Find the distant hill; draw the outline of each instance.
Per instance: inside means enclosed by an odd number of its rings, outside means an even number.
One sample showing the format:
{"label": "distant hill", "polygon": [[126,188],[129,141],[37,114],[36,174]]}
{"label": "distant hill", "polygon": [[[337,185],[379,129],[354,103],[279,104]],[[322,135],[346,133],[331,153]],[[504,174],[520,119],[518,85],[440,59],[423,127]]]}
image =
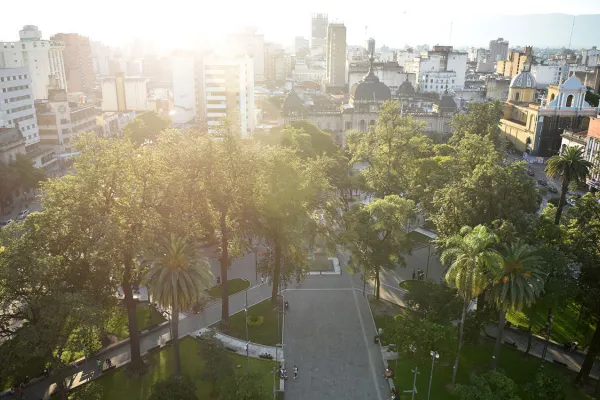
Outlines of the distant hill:
{"label": "distant hill", "polygon": [[[516,15],[489,16],[456,18],[453,24],[452,43],[458,45],[477,45],[486,47],[490,40],[501,37],[509,41],[510,47],[530,45],[540,47],[567,47],[569,43],[569,38],[573,24],[573,16],[565,14],[537,14],[535,15]],[[575,24],[571,44],[571,49],[588,48],[595,46],[600,47],[600,14],[575,16]],[[485,38],[486,42],[480,43]]]}

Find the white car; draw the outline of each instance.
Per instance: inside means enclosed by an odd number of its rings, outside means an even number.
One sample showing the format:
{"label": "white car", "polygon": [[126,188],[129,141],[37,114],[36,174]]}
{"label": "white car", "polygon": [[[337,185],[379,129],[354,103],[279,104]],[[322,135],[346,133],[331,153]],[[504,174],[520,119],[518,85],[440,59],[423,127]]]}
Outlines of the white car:
{"label": "white car", "polygon": [[574,198],[568,198],[566,201],[568,205],[573,206],[577,205],[576,204],[576,202]]}
{"label": "white car", "polygon": [[25,210],[20,211],[17,216],[17,220],[24,220],[29,213],[30,215],[30,211],[29,209],[25,209]]}
{"label": "white car", "polygon": [[9,220],[1,222],[0,223],[0,228],[3,228],[13,223],[14,221],[11,219],[9,219]]}

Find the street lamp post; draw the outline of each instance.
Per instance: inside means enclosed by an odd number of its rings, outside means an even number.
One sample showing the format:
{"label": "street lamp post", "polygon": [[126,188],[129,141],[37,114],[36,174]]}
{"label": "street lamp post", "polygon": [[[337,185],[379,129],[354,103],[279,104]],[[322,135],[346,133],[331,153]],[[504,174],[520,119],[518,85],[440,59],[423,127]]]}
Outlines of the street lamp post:
{"label": "street lamp post", "polygon": [[429,400],[430,398],[432,382],[432,378],[434,365],[435,360],[439,358],[439,353],[438,353],[435,351],[431,351],[430,354],[432,358],[432,362],[430,374],[430,379],[429,384],[428,395],[427,399]]}
{"label": "street lamp post", "polygon": [[276,353],[275,359],[276,363],[275,368],[273,374],[273,399],[275,400],[276,398],[276,376],[278,369],[279,371],[278,360],[278,349],[279,347],[283,347],[283,344],[279,343],[278,343],[275,345]]}
{"label": "street lamp post", "polygon": [[416,387],[416,383],[417,375],[421,373],[419,372],[418,371],[418,367],[415,367],[415,369],[410,371],[414,373],[414,378],[412,392],[412,400],[416,399],[415,398],[415,395],[417,391]]}
{"label": "street lamp post", "polygon": [[248,322],[248,300],[247,296],[248,292],[248,288],[245,291],[245,309],[244,307],[245,315],[245,319],[246,339],[246,350],[247,356],[248,370],[248,374],[250,374],[249,350],[249,343]]}
{"label": "street lamp post", "polygon": [[427,263],[426,267],[426,271],[425,280],[429,279],[428,278],[428,271],[430,260],[431,241],[432,240],[429,240],[428,251]]}

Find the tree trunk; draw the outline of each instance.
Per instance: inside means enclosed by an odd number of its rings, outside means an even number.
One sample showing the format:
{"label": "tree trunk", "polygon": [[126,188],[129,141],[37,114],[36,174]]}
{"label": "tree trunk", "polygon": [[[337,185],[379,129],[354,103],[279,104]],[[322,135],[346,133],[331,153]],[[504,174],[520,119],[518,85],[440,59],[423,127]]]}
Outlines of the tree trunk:
{"label": "tree trunk", "polygon": [[600,319],[598,319],[594,335],[591,342],[587,353],[581,368],[576,378],[575,379],[575,383],[583,383],[587,381],[595,360],[597,356],[600,351]]}
{"label": "tree trunk", "polygon": [[131,282],[131,274],[133,267],[132,257],[128,256],[125,260],[125,266],[123,275],[122,286],[126,309],[127,308],[130,343],[131,361],[130,368],[134,371],[138,372],[143,370],[143,363],[140,352],[140,344],[137,326],[136,303],[133,297]]}
{"label": "tree trunk", "polygon": [[531,348],[532,342],[532,336],[533,338],[532,329],[532,319],[533,318],[529,317],[528,334],[528,339],[526,351],[525,350],[524,356],[527,356],[529,353]]}
{"label": "tree trunk", "polygon": [[484,310],[485,306],[485,297],[486,291],[485,288],[477,298],[477,312],[478,314],[482,312]]}
{"label": "tree trunk", "polygon": [[271,301],[276,305],[278,300],[278,295],[279,283],[281,272],[281,265],[282,251],[280,242],[277,240],[275,241],[274,258],[274,266],[273,277],[272,294]]}
{"label": "tree trunk", "polygon": [[225,210],[221,210],[220,220],[221,238],[221,255],[220,259],[222,299],[222,307],[221,328],[227,331],[229,327],[229,311],[228,302],[229,298],[228,291],[228,276],[227,278],[229,264],[228,249],[228,241],[226,217],[227,213]]}
{"label": "tree trunk", "polygon": [[556,211],[555,218],[555,223],[557,226],[560,222],[560,220],[564,206],[566,202],[566,196],[568,189],[569,181],[565,175],[563,174],[562,182],[561,193],[558,206]]}
{"label": "tree trunk", "polygon": [[462,312],[459,330],[459,339],[457,352],[454,364],[452,379],[452,385],[456,384],[456,379],[461,350],[463,343],[464,325],[467,311],[470,300],[469,298],[465,298]]}
{"label": "tree trunk", "polygon": [[379,300],[380,298],[380,274],[379,270],[377,270],[375,278],[376,295],[376,299]]}
{"label": "tree trunk", "polygon": [[180,378],[181,374],[180,352],[179,345],[179,309],[178,305],[174,304],[172,308],[171,324],[172,328],[172,341],[174,357],[175,365],[175,376]]}
{"label": "tree trunk", "polygon": [[499,355],[502,344],[503,337],[505,324],[505,311],[500,308],[498,318],[498,331],[493,351],[492,369],[496,369],[498,365]]}

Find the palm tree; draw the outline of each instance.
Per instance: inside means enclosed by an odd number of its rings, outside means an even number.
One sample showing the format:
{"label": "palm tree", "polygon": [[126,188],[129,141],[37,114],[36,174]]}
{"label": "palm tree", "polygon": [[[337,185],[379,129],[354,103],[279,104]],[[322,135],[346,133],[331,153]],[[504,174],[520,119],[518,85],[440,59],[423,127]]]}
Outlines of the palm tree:
{"label": "palm tree", "polygon": [[489,264],[487,271],[490,282],[487,293],[488,300],[495,305],[499,312],[498,323],[498,332],[493,353],[492,369],[496,369],[504,330],[506,310],[519,311],[526,306],[531,306],[544,289],[545,273],[540,269],[545,263],[542,257],[537,254],[537,249],[529,245],[517,242],[505,247],[501,253],[502,259],[501,264]]}
{"label": "palm tree", "polygon": [[555,225],[559,224],[565,202],[568,187],[571,181],[579,183],[584,182],[593,164],[583,158],[582,149],[577,147],[568,147],[560,155],[556,155],[552,157],[547,161],[547,165],[545,170],[547,175],[552,178],[562,176],[561,194],[555,217]]}
{"label": "palm tree", "polygon": [[172,339],[175,361],[175,375],[180,377],[181,371],[178,338],[178,331],[179,311],[191,308],[202,295],[204,289],[208,288],[213,278],[208,261],[197,250],[190,242],[187,237],[182,237],[172,234],[163,240],[157,253],[145,259],[149,267],[142,280],[147,287],[153,299],[163,308],[171,308]]}
{"label": "palm tree", "polygon": [[472,299],[480,294],[487,284],[485,270],[487,266],[499,264],[501,260],[499,254],[491,248],[498,240],[496,235],[488,231],[485,226],[480,225],[474,228],[466,226],[462,228],[460,234],[449,238],[444,246],[445,250],[442,252],[441,259],[444,264],[451,263],[446,274],[445,278],[450,286],[456,288],[464,301],[459,330],[459,342],[453,371],[452,384],[455,384],[459,360],[463,342],[464,325],[467,311]]}

